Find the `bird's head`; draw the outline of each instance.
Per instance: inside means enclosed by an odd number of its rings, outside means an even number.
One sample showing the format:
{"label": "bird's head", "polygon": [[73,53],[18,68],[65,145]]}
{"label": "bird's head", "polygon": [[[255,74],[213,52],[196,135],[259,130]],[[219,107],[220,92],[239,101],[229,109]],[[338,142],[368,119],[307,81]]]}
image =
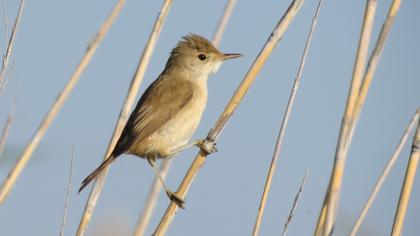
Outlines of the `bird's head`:
{"label": "bird's head", "polygon": [[174,70],[180,73],[189,73],[195,77],[206,77],[211,74],[216,72],[219,68],[222,62],[225,60],[236,58],[242,56],[241,54],[231,53],[228,54],[220,52],[210,41],[203,37],[195,34],[191,34],[184,37],[183,38],[172,51],[165,68],[165,71],[170,70]]}

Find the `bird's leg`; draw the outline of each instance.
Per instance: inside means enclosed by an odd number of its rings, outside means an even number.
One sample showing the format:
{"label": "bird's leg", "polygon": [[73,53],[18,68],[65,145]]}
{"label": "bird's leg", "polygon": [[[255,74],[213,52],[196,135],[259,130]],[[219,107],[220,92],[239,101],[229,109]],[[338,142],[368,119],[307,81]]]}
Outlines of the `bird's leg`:
{"label": "bird's leg", "polygon": [[166,193],[170,200],[174,202],[176,204],[181,208],[184,209],[184,200],[176,195],[176,193],[172,192],[167,186],[157,167],[156,166],[156,157],[154,156],[150,156],[152,157],[148,157],[147,159],[149,163],[152,167],[155,172],[156,175],[159,179]]}
{"label": "bird's leg", "polygon": [[168,156],[170,156],[172,157],[178,153],[184,150],[192,147],[195,146],[199,147],[202,150],[207,154],[211,154],[215,152],[217,152],[216,143],[209,141],[206,139],[199,139],[187,144],[181,146],[173,150]]}
{"label": "bird's leg", "polygon": [[195,140],[194,142],[186,144],[176,148],[177,149],[171,150],[172,151],[168,154],[164,156],[167,156],[169,158],[173,157],[180,152],[186,149],[188,149],[196,145]]}

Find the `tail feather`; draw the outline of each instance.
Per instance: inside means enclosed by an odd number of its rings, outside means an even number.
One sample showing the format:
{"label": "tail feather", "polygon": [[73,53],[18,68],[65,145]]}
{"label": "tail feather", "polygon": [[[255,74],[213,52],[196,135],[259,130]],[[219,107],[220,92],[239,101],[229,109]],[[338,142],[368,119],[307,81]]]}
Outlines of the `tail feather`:
{"label": "tail feather", "polygon": [[104,161],[103,161],[101,165],[98,167],[90,174],[85,178],[81,184],[81,185],[78,192],[79,193],[93,180],[107,167],[117,158],[113,156],[111,156]]}

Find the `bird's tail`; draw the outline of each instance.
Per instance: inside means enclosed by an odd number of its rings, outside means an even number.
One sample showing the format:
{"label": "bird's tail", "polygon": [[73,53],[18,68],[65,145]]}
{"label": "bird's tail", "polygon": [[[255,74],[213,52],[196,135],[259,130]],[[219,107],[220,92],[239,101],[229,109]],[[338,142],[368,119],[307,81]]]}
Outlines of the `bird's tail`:
{"label": "bird's tail", "polygon": [[90,174],[85,178],[81,184],[81,185],[78,192],[79,193],[93,180],[107,167],[117,158],[113,156],[115,155],[111,155],[111,156],[106,159],[106,160],[102,162],[102,164],[98,167]]}

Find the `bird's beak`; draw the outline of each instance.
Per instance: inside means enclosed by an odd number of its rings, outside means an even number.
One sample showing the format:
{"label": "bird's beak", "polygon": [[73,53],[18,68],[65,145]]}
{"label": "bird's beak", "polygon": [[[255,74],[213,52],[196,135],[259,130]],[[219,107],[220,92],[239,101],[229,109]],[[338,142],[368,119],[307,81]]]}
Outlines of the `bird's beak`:
{"label": "bird's beak", "polygon": [[234,53],[226,53],[228,54],[223,54],[222,57],[223,60],[225,60],[237,58],[242,56],[242,54]]}

